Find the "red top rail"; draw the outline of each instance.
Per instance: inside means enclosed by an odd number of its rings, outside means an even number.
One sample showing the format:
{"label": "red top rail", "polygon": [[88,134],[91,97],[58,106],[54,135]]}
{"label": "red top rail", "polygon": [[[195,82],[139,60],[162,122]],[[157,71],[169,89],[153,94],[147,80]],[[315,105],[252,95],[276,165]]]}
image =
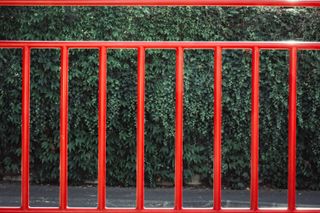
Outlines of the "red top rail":
{"label": "red top rail", "polygon": [[102,46],[106,47],[110,49],[124,49],[136,49],[142,46],[145,48],[154,49],[175,49],[179,47],[183,47],[185,49],[212,49],[218,46],[223,47],[223,49],[251,49],[255,47],[259,47],[259,49],[272,49],[285,50],[289,49],[293,47],[304,50],[320,49],[320,42],[309,42],[287,41],[270,41],[266,42],[262,41],[232,41],[228,42],[200,41],[155,41],[151,42],[147,41],[11,41],[0,41],[0,48],[21,48],[25,47],[34,48],[60,48],[64,46],[70,48],[99,48]]}
{"label": "red top rail", "polygon": [[284,7],[320,7],[320,0],[0,0],[0,6],[228,6],[232,7],[247,6],[261,6]]}

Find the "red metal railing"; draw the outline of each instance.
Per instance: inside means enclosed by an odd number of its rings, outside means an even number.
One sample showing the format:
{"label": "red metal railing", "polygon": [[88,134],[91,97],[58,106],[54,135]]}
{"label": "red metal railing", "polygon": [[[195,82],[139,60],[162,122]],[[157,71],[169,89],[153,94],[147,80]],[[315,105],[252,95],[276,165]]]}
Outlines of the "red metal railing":
{"label": "red metal railing", "polygon": [[0,5],[5,6],[278,6],[285,7],[283,6],[315,7],[319,7],[320,3],[318,0],[155,0],[92,0],[1,0]]}
{"label": "red metal railing", "polygon": [[[108,41],[104,42],[94,41],[71,42],[55,41],[0,41],[0,48],[23,49],[22,80],[22,180],[21,207],[0,207],[0,212],[85,212],[102,212],[119,213],[138,212],[163,213],[186,212],[205,213],[214,212],[229,213],[233,212],[238,213],[258,212],[271,213],[277,212],[292,213],[313,213],[320,212],[320,209],[296,209],[296,202],[296,88],[297,54],[299,50],[320,50],[320,42],[173,42],[126,42]],[[156,208],[149,209],[144,207],[144,107],[145,85],[145,49],[176,49],[176,103],[175,172],[174,209]],[[214,55],[214,180],[214,195],[213,208],[183,208],[182,204],[183,176],[183,67],[184,49],[214,49]],[[137,157],[136,208],[106,208],[106,103],[107,49],[138,49],[137,96]],[[67,166],[68,124],[68,50],[78,48],[99,49],[99,99],[98,138],[98,208],[68,208],[67,192],[68,182]],[[29,151],[30,87],[30,52],[31,48],[60,49],[61,53],[60,99],[60,206],[56,208],[38,208],[29,206]],[[251,206],[247,209],[241,209],[221,208],[221,128],[222,106],[222,49],[247,49],[252,51],[252,88],[251,133]],[[290,51],[289,89],[288,163],[288,209],[267,208],[259,209],[258,205],[259,125],[259,63],[261,49],[280,49]],[[281,0],[202,0],[198,1],[192,0],[160,0],[156,1],[146,0],[38,0],[31,1],[26,0],[1,0],[0,5],[19,6],[34,5],[38,6],[63,5],[81,5],[86,6],[91,5],[146,6],[192,5],[227,6],[307,6],[320,7],[320,1],[316,0],[285,1]]]}

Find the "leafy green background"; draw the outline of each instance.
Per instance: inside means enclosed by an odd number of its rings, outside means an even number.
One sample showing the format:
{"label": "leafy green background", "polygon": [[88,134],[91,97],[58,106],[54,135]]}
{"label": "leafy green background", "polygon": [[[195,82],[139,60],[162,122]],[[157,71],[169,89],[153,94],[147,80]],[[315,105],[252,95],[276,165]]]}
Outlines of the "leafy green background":
{"label": "leafy green background", "polygon": [[[0,40],[104,40],[131,41],[135,40],[156,41],[270,41],[287,40],[320,41],[320,10],[309,8],[268,8],[170,7],[0,7]],[[135,186],[136,106],[137,50],[108,50],[107,153],[107,184],[115,186]],[[174,166],[175,54],[174,50],[147,50],[146,67],[145,145],[145,173],[147,186],[155,186],[164,182],[173,182]],[[240,189],[249,187],[250,169],[251,51],[227,50],[223,52],[223,140],[222,167],[224,187]],[[59,98],[60,50],[33,49],[31,71],[31,139],[31,179],[37,183],[59,183]],[[69,180],[72,185],[88,180],[95,180],[97,176],[97,114],[98,50],[69,50]],[[286,188],[287,178],[288,51],[261,51],[260,90],[260,184],[267,187]],[[213,50],[185,50],[184,87],[184,176],[187,183],[194,174],[200,174],[204,184],[212,184],[213,102]],[[320,84],[320,72],[319,51],[300,51],[298,77],[297,188],[320,189]],[[15,175],[20,174],[21,140],[21,50],[0,49],[0,177],[10,174]]]}

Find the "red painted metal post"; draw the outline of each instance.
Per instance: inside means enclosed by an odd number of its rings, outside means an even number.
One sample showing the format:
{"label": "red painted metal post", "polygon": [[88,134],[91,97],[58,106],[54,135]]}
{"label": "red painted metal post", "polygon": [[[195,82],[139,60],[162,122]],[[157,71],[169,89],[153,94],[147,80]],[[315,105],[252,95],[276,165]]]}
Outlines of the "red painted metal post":
{"label": "red painted metal post", "polygon": [[30,121],[30,47],[24,47],[23,50],[22,73],[22,169],[22,177],[21,186],[22,190],[21,203],[22,209],[29,209],[29,157],[30,129],[29,125]]}
{"label": "red painted metal post", "polygon": [[68,49],[65,45],[61,49],[61,62],[60,85],[60,209],[65,210],[67,207],[67,200],[68,194],[67,196],[68,179],[67,172],[68,170],[67,161],[68,147],[67,149],[68,137]]}
{"label": "red painted metal post", "polygon": [[214,210],[221,210],[221,143],[222,109],[222,49],[219,45],[215,48],[214,59]]}
{"label": "red painted metal post", "polygon": [[106,97],[107,93],[106,88],[106,82],[107,74],[106,65],[107,55],[105,47],[101,47],[99,50],[99,93],[98,91],[99,97],[99,101],[98,136],[98,209],[101,210],[105,208],[106,204]]}
{"label": "red painted metal post", "polygon": [[145,85],[145,51],[144,47],[138,47],[138,68],[137,99],[137,175],[136,180],[137,184],[136,201],[136,209],[140,210],[144,209],[144,107]]}
{"label": "red painted metal post", "polygon": [[288,198],[288,209],[291,211],[295,210],[296,206],[296,96],[297,96],[296,92],[297,58],[297,50],[294,46],[290,51],[290,55],[289,86],[289,106],[288,141]]}
{"label": "red painted metal post", "polygon": [[183,183],[183,92],[184,88],[183,81],[184,51],[182,47],[178,47],[176,54],[176,111],[175,134],[175,204],[174,206],[175,210],[181,210],[182,208]]}
{"label": "red painted metal post", "polygon": [[251,196],[250,194],[251,200],[251,210],[258,210],[258,192],[259,186],[258,182],[259,176],[258,170],[259,166],[259,66],[259,62],[260,56],[258,47],[254,47],[252,51],[252,81],[251,108],[252,106],[251,115],[251,188]]}

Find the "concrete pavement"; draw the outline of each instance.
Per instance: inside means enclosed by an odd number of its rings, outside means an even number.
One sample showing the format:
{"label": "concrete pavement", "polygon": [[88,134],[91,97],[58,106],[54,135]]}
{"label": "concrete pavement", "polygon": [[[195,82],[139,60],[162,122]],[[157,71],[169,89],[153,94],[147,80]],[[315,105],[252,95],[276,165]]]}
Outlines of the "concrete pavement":
{"label": "concrete pavement", "polygon": [[[30,205],[33,206],[46,207],[54,207],[59,205],[59,186],[39,185],[30,185]],[[97,204],[97,186],[70,186],[68,190],[69,194],[69,206],[74,207],[95,207]],[[136,193],[134,188],[107,187],[107,207],[134,207]],[[174,193],[173,188],[145,188],[145,207],[173,207]],[[189,188],[185,187],[183,195],[184,207],[212,207],[212,189],[204,188]],[[225,207],[249,207],[250,203],[250,190],[222,190],[222,205]],[[20,206],[20,184],[16,182],[14,183],[0,183],[0,206]],[[260,190],[259,198],[261,207],[287,207],[287,197],[286,190]],[[297,191],[297,205],[300,207],[316,207],[320,208],[320,191]]]}

